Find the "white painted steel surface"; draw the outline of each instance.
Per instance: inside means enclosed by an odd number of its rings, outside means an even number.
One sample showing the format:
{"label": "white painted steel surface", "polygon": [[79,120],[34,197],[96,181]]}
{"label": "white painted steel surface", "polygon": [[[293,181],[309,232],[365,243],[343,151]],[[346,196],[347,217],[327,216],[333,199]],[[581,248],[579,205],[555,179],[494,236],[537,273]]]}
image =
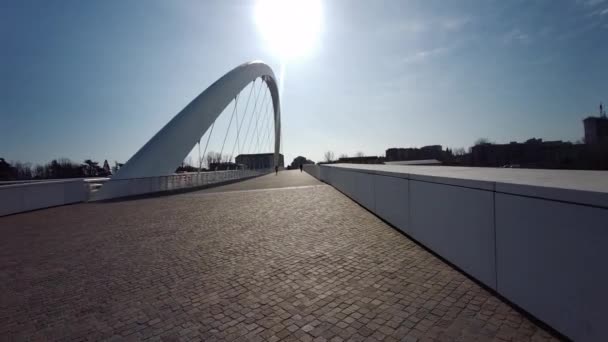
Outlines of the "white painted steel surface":
{"label": "white painted steel surface", "polygon": [[608,307],[608,275],[605,264],[608,259],[608,171],[541,170],[378,165],[331,164],[306,166],[304,170],[341,191],[396,227],[547,324],[571,339],[579,341],[598,341],[604,339],[608,318],[606,311]]}
{"label": "white painted steel surface", "polygon": [[[273,102],[275,130],[275,149],[274,153],[275,165],[278,165],[280,145],[280,103],[277,82],[272,69],[267,65],[261,62],[251,62],[240,65],[223,76],[210,86],[198,96],[171,120],[136,153],[129,160],[112,178],[113,180],[148,177],[169,176],[183,160],[228,104],[250,83],[258,78],[262,78],[268,86]],[[106,191],[103,186],[100,191]]]}

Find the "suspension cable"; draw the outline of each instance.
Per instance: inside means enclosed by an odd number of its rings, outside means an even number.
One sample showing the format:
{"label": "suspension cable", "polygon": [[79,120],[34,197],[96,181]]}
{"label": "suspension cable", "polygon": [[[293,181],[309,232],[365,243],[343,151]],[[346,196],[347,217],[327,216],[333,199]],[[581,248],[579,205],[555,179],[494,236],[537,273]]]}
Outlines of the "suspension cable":
{"label": "suspension cable", "polygon": [[[208,137],[207,141],[203,154],[203,159],[204,157],[208,147],[212,132],[214,127],[215,121],[212,124],[209,136]],[[208,165],[209,170],[210,169],[210,165]],[[202,140],[202,137],[201,138]]]}
{"label": "suspension cable", "polygon": [[267,139],[268,140],[267,142],[269,147],[269,151],[273,152],[272,144],[272,140],[274,135],[275,119],[274,110],[274,103],[272,102],[271,108],[269,112],[269,135]]}
{"label": "suspension cable", "polygon": [[[268,134],[265,138],[264,143],[266,145],[268,139],[269,141],[272,136],[272,131],[274,124],[274,108],[272,104],[270,109],[269,111],[267,107],[268,117],[267,130]],[[268,143],[269,147],[268,146],[268,151],[272,151],[272,146],[271,148],[270,143]],[[269,104],[269,106],[272,102],[272,98]]]}
{"label": "suspension cable", "polygon": [[269,101],[266,101],[266,104],[264,112],[263,111],[260,139],[257,144],[256,149],[259,147],[260,149],[265,150],[266,148],[266,139],[268,132],[268,109]]}
{"label": "suspension cable", "polygon": [[[257,108],[257,104],[261,91],[258,90],[254,104],[252,115],[248,126],[244,140],[243,139],[244,143],[242,150],[241,148],[242,152],[246,147],[246,144],[249,133],[253,119],[253,114],[255,114],[255,109]],[[262,80],[260,87],[264,84],[264,83]]]}
{"label": "suspension cable", "polygon": [[[250,93],[249,94],[244,112],[243,119],[238,130],[237,131],[237,137],[245,121],[245,118],[249,104],[251,97],[251,95],[254,89],[255,83],[256,80],[254,80],[252,85],[250,89]],[[242,149],[240,145],[239,146],[238,150],[241,151],[242,151]]]}
{"label": "suspension cable", "polygon": [[[231,117],[226,133],[222,146],[220,154],[220,158],[222,157],[223,151],[231,125],[232,122],[235,114],[236,112],[236,97],[235,99],[235,104]],[[230,161],[231,160],[227,161],[230,162]]]}
{"label": "suspension cable", "polygon": [[198,144],[198,172],[196,172],[200,174],[202,161],[200,155],[200,142],[202,139],[202,135],[201,138],[199,140],[197,146]]}
{"label": "suspension cable", "polygon": [[254,150],[259,152],[256,153],[263,153],[263,150],[260,149],[260,139],[263,133],[264,120],[265,118],[264,113],[265,113],[263,109],[267,103],[267,101],[266,100],[263,104],[262,109],[259,114],[258,118],[259,126],[258,135],[257,133],[256,137],[255,147]]}
{"label": "suspension cable", "polygon": [[254,139],[254,135],[257,140],[259,140],[259,134],[258,130],[259,120],[259,115],[262,110],[263,105],[266,99],[267,92],[268,88],[264,88],[264,96],[260,106],[260,108],[256,115],[255,111],[254,114],[256,122],[253,135],[252,136],[251,143],[248,150],[251,150],[253,147]]}
{"label": "suspension cable", "polygon": [[[231,153],[231,160],[234,153],[234,148],[239,145],[239,124],[238,111],[237,109],[236,118],[236,128],[235,126],[236,132],[236,145],[233,145],[233,149]],[[238,93],[237,96],[236,100],[238,101]],[[239,152],[238,148],[237,150],[237,154]],[[236,163],[236,160],[235,161]]]}
{"label": "suspension cable", "polygon": [[238,122],[238,99],[239,95],[238,93],[235,99],[235,106],[234,111],[235,111],[234,115],[236,118],[236,123],[235,127],[236,133],[236,140],[234,145],[233,143],[233,148],[230,155],[230,159],[231,161],[234,154],[235,147],[237,146],[239,137],[238,130],[239,123]]}

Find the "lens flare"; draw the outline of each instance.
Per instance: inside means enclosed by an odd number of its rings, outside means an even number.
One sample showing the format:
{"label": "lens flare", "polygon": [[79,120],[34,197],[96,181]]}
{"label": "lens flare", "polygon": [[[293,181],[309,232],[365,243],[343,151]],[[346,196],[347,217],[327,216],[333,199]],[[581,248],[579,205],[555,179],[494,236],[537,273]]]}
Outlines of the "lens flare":
{"label": "lens flare", "polygon": [[318,37],[320,33],[322,24],[322,6],[320,0],[258,0],[255,10],[255,17],[257,26],[269,49],[281,58],[290,59],[304,56],[314,50],[318,41]]}

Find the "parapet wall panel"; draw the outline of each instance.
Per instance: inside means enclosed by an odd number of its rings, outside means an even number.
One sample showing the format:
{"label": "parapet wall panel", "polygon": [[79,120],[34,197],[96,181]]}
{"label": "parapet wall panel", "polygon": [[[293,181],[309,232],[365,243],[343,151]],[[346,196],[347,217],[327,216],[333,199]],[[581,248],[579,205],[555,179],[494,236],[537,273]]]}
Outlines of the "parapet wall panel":
{"label": "parapet wall panel", "polygon": [[74,180],[72,181],[55,181],[31,183],[19,185],[11,185],[0,188],[0,216],[29,211],[33,210],[85,201],[88,193],[85,184],[82,180]]}
{"label": "parapet wall panel", "polygon": [[375,196],[375,213],[380,217],[384,219],[402,231],[409,234],[411,233],[409,225],[409,202],[408,204],[409,180],[401,178],[382,176],[377,176],[373,177]]}
{"label": "parapet wall panel", "polygon": [[375,212],[375,204],[374,183],[374,179],[376,176],[371,174],[358,172],[353,172],[355,183],[355,187],[354,196],[357,201],[358,202],[370,211]]}
{"label": "parapet wall panel", "polygon": [[493,193],[489,191],[432,183],[410,180],[409,187],[410,221],[411,225],[409,234],[429,248],[492,288],[496,290],[495,252],[494,245],[494,220]]}
{"label": "parapet wall panel", "polygon": [[535,316],[541,318],[547,323],[577,341],[606,341],[606,334],[608,299],[606,292],[608,288],[608,210],[604,209],[518,196],[496,193],[496,229],[498,284],[498,292]]}

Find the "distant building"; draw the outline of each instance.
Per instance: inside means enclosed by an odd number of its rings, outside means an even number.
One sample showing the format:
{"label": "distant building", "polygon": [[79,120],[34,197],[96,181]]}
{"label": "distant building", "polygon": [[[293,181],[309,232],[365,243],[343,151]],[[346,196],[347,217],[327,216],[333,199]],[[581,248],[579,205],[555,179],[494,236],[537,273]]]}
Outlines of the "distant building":
{"label": "distant building", "polygon": [[557,141],[544,141],[541,139],[532,138],[523,143],[513,142],[506,144],[480,144],[472,147],[471,158],[471,166],[505,167],[550,168],[575,168],[581,145],[575,145],[569,142]]}
{"label": "distant building", "polygon": [[338,163],[342,163],[363,164],[381,164],[385,161],[383,157],[375,156],[361,156],[359,157],[343,157],[339,158]]}
{"label": "distant building", "polygon": [[[274,167],[274,153],[267,153],[263,154],[244,154],[238,155],[235,159],[236,163],[244,165],[246,169],[266,169]],[[284,156],[281,154],[279,154],[279,167],[284,167]]]}
{"label": "distant building", "polygon": [[386,161],[396,161],[419,160],[423,160],[432,159],[443,160],[446,152],[443,151],[441,145],[432,145],[428,146],[425,146],[421,148],[390,148],[386,150]]}
{"label": "distant building", "polygon": [[583,120],[584,125],[585,137],[585,144],[596,144],[604,142],[608,142],[608,118],[605,116],[598,117],[588,117]]}

